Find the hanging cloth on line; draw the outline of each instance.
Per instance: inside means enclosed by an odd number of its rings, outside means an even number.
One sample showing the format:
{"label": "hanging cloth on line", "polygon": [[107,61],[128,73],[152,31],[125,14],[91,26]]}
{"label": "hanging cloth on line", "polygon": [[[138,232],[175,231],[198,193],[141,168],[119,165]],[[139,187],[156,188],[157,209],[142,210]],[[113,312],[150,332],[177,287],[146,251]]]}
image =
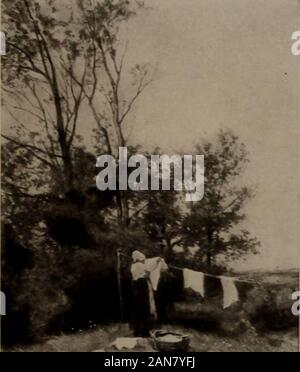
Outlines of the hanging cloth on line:
{"label": "hanging cloth on line", "polygon": [[165,261],[159,257],[154,257],[156,258],[147,259],[145,262],[146,269],[149,273],[149,277],[152,287],[154,291],[157,291],[159,280],[160,280],[161,272],[165,271],[169,268],[168,267]]}
{"label": "hanging cloth on line", "polygon": [[194,290],[195,292],[200,293],[200,294],[204,299],[205,293],[204,284],[204,280],[205,274],[201,272],[197,272],[187,269],[183,269],[184,283],[184,288],[190,288]]}
{"label": "hanging cloth on line", "polygon": [[153,291],[152,285],[149,279],[147,279],[148,291],[149,295],[149,299],[150,313],[154,318],[156,321],[157,317],[157,313],[155,301],[154,294],[154,289]]}
{"label": "hanging cloth on line", "polygon": [[239,295],[233,278],[221,277],[220,278],[223,290],[223,307],[224,309],[228,308],[233,304],[239,301]]}
{"label": "hanging cloth on line", "polygon": [[166,270],[169,268],[168,267],[164,260],[159,257],[154,257],[156,258],[146,259],[145,264],[146,271],[149,272],[149,278],[147,281],[149,292],[149,296],[150,312],[154,317],[154,319],[157,319],[157,313],[154,296],[154,291],[157,291],[159,280],[160,280],[161,272]]}

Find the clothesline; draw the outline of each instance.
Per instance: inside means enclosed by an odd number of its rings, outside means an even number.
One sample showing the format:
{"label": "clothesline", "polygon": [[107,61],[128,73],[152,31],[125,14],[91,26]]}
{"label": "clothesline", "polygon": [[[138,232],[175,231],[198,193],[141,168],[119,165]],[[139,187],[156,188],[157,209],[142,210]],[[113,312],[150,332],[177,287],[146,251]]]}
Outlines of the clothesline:
{"label": "clothesline", "polygon": [[[262,286],[262,283],[260,283],[254,280],[250,280],[242,279],[236,277],[220,276],[215,275],[206,273],[203,273],[205,276],[214,278],[219,279],[226,278],[235,280],[235,281],[244,283],[253,284],[260,286]],[[168,263],[168,267],[176,270],[180,270],[182,271],[185,269],[178,266],[170,265]],[[126,258],[131,259],[132,257],[121,252],[118,252],[119,255],[126,257]]]}
{"label": "clothesline", "polygon": [[[261,283],[259,283],[253,280],[240,279],[240,278],[224,276],[219,276],[206,273],[203,273],[205,276],[219,279],[224,278],[233,279],[238,282],[242,282],[252,284],[256,284],[261,285]],[[169,267],[178,270],[183,270],[185,269],[176,266],[170,265],[167,266]]]}

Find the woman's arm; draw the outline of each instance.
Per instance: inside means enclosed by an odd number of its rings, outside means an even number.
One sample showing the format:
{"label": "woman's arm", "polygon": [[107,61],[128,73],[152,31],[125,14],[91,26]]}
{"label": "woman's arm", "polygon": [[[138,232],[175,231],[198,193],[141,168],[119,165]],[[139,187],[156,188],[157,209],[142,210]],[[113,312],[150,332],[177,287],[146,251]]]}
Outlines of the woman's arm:
{"label": "woman's arm", "polygon": [[156,270],[159,264],[162,260],[162,258],[160,257],[154,257],[156,258],[147,259],[145,263],[146,270],[149,274],[153,271]]}

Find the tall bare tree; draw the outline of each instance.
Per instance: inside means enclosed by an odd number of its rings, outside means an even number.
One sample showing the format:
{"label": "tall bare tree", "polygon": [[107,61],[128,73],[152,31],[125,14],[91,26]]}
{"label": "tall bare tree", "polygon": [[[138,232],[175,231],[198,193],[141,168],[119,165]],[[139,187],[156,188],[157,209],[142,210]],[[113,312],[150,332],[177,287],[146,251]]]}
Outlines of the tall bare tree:
{"label": "tall bare tree", "polygon": [[[89,77],[89,84],[85,87],[79,79],[74,79],[87,99],[94,118],[97,124],[99,134],[103,139],[110,154],[118,157],[119,148],[129,145],[126,136],[125,124],[128,117],[138,99],[145,89],[153,80],[153,75],[147,65],[136,65],[131,67],[131,71],[128,75],[128,66],[126,66],[126,59],[127,43],[121,40],[121,32],[122,26],[136,11],[142,4],[137,2],[124,0],[118,1],[100,1],[86,0],[77,2],[80,10],[80,23],[82,27],[80,34],[83,41],[88,43],[92,61],[92,72]],[[118,197],[118,208],[121,225],[128,226],[130,219],[130,206],[125,192],[119,192]],[[126,93],[131,90],[131,94]]]}
{"label": "tall bare tree", "polygon": [[84,85],[86,81],[89,68],[89,58],[87,48],[80,44],[76,34],[72,29],[72,11],[66,12],[66,21],[62,20],[61,13],[56,6],[57,2],[49,0],[43,2],[26,0],[4,1],[4,24],[7,28],[7,42],[8,52],[3,62],[4,96],[5,109],[9,114],[13,122],[15,133],[2,136],[7,140],[22,148],[29,150],[33,156],[65,181],[65,189],[73,188],[74,174],[72,159],[72,147],[75,139],[80,109],[84,99],[83,89],[78,87],[71,76],[70,71],[77,76],[78,80]]}

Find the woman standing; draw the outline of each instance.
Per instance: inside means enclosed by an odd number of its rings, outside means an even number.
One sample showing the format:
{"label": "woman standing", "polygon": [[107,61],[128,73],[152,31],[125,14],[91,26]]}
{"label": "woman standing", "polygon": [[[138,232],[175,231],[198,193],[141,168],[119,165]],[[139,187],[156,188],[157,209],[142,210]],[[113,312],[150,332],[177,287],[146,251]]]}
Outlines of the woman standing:
{"label": "woman standing", "polygon": [[[150,274],[149,265],[147,265],[145,255],[138,251],[133,251],[132,258],[133,262],[131,267],[131,271],[133,282],[133,308],[131,326],[133,329],[136,337],[148,337],[150,330],[154,327],[157,317],[153,289],[150,280]],[[159,257],[156,262],[159,262]]]}

